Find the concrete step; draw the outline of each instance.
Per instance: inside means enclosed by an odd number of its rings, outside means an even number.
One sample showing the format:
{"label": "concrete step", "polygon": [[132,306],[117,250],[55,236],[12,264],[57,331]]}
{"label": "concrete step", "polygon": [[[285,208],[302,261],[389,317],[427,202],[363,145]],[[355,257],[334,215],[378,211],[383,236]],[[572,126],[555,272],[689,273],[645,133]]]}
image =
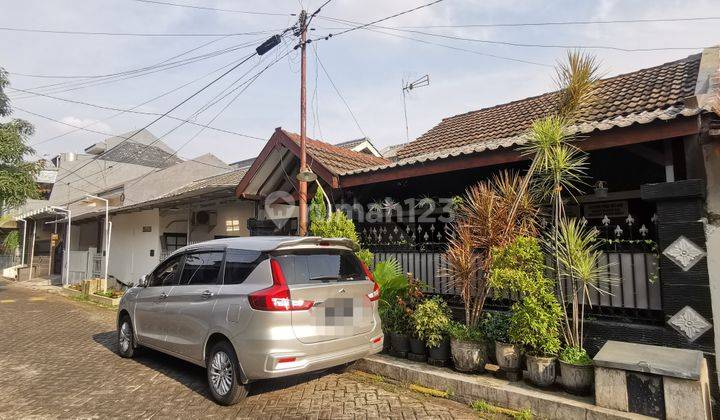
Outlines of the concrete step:
{"label": "concrete step", "polygon": [[358,370],[377,375],[408,384],[414,384],[437,390],[446,391],[452,399],[467,403],[480,400],[502,407],[518,410],[530,409],[536,417],[547,419],[601,419],[608,420],[631,419],[650,419],[650,417],[599,407],[593,404],[593,397],[577,397],[561,391],[544,391],[521,382],[513,382],[495,377],[489,374],[462,374],[448,368],[442,368],[398,358],[383,354],[376,354],[357,361],[353,367]]}

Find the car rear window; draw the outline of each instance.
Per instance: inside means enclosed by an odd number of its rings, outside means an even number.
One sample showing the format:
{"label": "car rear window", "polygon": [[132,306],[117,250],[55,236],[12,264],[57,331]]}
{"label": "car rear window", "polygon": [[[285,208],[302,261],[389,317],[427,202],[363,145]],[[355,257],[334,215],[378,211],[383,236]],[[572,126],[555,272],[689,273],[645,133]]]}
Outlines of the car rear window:
{"label": "car rear window", "polygon": [[321,251],[315,250],[296,250],[272,255],[280,263],[283,273],[288,284],[300,284],[345,281],[365,280],[366,276],[362,265],[353,252],[344,250],[334,250],[330,249]]}
{"label": "car rear window", "polygon": [[266,257],[268,256],[257,251],[237,249],[227,249],[226,254],[224,284],[226,285],[243,283],[250,274]]}

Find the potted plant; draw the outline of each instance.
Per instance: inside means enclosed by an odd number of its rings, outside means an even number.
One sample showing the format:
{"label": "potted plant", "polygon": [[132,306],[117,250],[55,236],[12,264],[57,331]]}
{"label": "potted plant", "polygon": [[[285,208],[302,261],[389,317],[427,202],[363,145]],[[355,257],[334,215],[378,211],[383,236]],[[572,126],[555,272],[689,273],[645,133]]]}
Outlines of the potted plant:
{"label": "potted plant", "polygon": [[451,353],[454,366],[456,370],[463,372],[484,372],[487,361],[487,347],[486,340],[481,330],[478,328],[469,327],[464,324],[456,322],[451,322],[448,329],[450,337]]}
{"label": "potted plant", "polygon": [[395,317],[400,315],[389,310],[391,307],[396,306],[398,296],[404,293],[408,287],[408,279],[402,272],[399,262],[392,258],[384,261],[377,262],[374,267],[373,276],[380,289],[380,298],[378,302],[378,308],[382,324],[382,329],[384,333],[383,350],[387,352],[390,350],[392,338],[391,334],[395,329]]}
{"label": "potted plant", "polygon": [[422,289],[424,285],[413,277],[413,273],[407,273],[407,286],[403,292],[398,295],[397,302],[400,307],[404,309],[405,315],[409,320],[410,324],[409,333],[409,352],[406,356],[411,360],[421,362],[425,362],[427,358],[427,347],[423,339],[418,336],[413,323],[413,315],[418,305],[423,301],[423,294]]}
{"label": "potted plant", "polygon": [[526,295],[518,302],[513,305],[513,313],[508,334],[513,342],[520,344],[526,349],[526,371],[525,378],[535,385],[542,387],[548,387],[554,384],[556,376],[556,356],[560,350],[559,325],[562,315],[560,306],[552,290],[552,283],[546,279],[538,284],[538,289]]}
{"label": "potted plant", "polygon": [[[521,347],[526,352],[527,378],[531,383],[543,387],[551,386],[555,380],[555,357],[560,348],[559,330],[562,313],[553,290],[553,282],[544,276],[545,268],[543,254],[538,240],[531,237],[518,237],[505,247],[494,251],[494,255],[491,280],[494,290],[512,293],[516,300],[512,307],[512,314],[509,319],[508,334],[509,342]],[[498,344],[499,353],[514,361],[517,349],[503,343]]]}
{"label": "potted plant", "polygon": [[561,351],[559,358],[560,360],[561,376],[563,387],[567,392],[578,395],[587,395],[591,393],[594,381],[594,371],[592,362],[585,349],[576,347],[567,347]]}
{"label": "potted plant", "polygon": [[[453,224],[446,254],[447,266],[440,273],[449,278],[448,284],[458,291],[463,302],[465,317],[464,324],[470,329],[480,328],[483,318],[484,303],[492,291],[490,279],[494,255],[493,249],[504,246],[518,236],[525,235],[533,235],[537,233],[535,218],[537,211],[533,198],[527,191],[519,192],[525,179],[516,173],[503,172],[488,180],[482,181],[467,189],[462,200],[456,200],[456,218]],[[514,209],[514,217],[508,216]]]}
{"label": "potted plant", "polygon": [[[608,293],[597,285],[607,268],[601,261],[600,243],[596,240],[597,232],[576,219],[568,219],[562,218],[558,226],[556,239],[549,241],[556,257],[559,278],[571,286],[567,298],[571,307],[569,312],[564,305],[562,328],[566,346],[560,354],[561,377],[564,388],[571,393],[585,395],[591,392],[594,380],[594,373],[592,362],[583,345],[585,307],[591,288],[601,293]],[[567,300],[561,287],[561,300]]]}
{"label": "potted plant", "polygon": [[386,318],[386,327],[390,337],[390,352],[393,356],[405,358],[410,350],[410,345],[409,338],[411,330],[410,321],[403,308],[397,304],[389,307],[384,311]]}
{"label": "potted plant", "polygon": [[417,336],[425,342],[428,348],[428,363],[439,365],[445,365],[450,359],[450,345],[447,333],[448,327],[451,321],[450,314],[450,310],[446,302],[438,295],[419,304],[412,315],[412,322]]}

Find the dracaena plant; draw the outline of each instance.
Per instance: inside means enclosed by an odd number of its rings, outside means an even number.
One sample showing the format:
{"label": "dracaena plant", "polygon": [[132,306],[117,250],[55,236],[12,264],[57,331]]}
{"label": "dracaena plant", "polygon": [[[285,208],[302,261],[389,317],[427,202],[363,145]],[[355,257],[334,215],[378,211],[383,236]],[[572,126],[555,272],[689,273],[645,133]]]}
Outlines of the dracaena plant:
{"label": "dracaena plant", "polygon": [[[534,197],[529,190],[520,188],[524,180],[518,173],[502,172],[490,180],[480,182],[467,190],[457,209],[457,215],[446,255],[448,266],[440,273],[449,278],[449,284],[459,291],[465,307],[465,323],[468,327],[475,328],[479,326],[485,301],[490,293],[492,286],[490,279],[493,256],[493,249],[502,248],[519,236],[533,236],[537,234],[536,218],[537,210]],[[510,210],[514,203],[518,203],[514,217],[510,217]]]}
{"label": "dracaena plant", "polygon": [[[552,250],[557,262],[558,270],[557,274],[562,283],[570,285],[570,290],[568,295],[571,305],[570,311],[563,305],[564,314],[563,331],[566,344],[577,352],[584,352],[583,342],[585,305],[589,302],[590,290],[594,290],[600,293],[608,293],[604,289],[597,286],[602,280],[611,281],[602,277],[607,270],[607,266],[601,262],[600,244],[596,239],[597,232],[574,218],[570,219],[562,218],[557,229],[557,238],[548,237],[548,247]],[[561,293],[564,288],[560,287]]]}

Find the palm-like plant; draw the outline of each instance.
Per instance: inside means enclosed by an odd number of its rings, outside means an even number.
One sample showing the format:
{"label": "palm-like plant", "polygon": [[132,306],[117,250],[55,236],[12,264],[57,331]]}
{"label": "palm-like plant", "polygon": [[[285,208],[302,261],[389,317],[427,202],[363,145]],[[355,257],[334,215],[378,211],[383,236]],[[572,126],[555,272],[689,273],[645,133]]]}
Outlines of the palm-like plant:
{"label": "palm-like plant", "polygon": [[[570,219],[562,218],[557,230],[559,236],[550,240],[548,244],[553,251],[559,267],[558,277],[571,285],[571,315],[567,313],[567,309],[563,304],[564,316],[563,332],[567,346],[583,350],[583,321],[586,301],[589,301],[589,293],[591,288],[603,293],[607,292],[597,287],[600,278],[606,270],[606,266],[600,263],[601,255],[599,244],[596,240],[597,232],[576,219]],[[563,294],[564,287],[560,287],[561,299],[565,301]]]}

